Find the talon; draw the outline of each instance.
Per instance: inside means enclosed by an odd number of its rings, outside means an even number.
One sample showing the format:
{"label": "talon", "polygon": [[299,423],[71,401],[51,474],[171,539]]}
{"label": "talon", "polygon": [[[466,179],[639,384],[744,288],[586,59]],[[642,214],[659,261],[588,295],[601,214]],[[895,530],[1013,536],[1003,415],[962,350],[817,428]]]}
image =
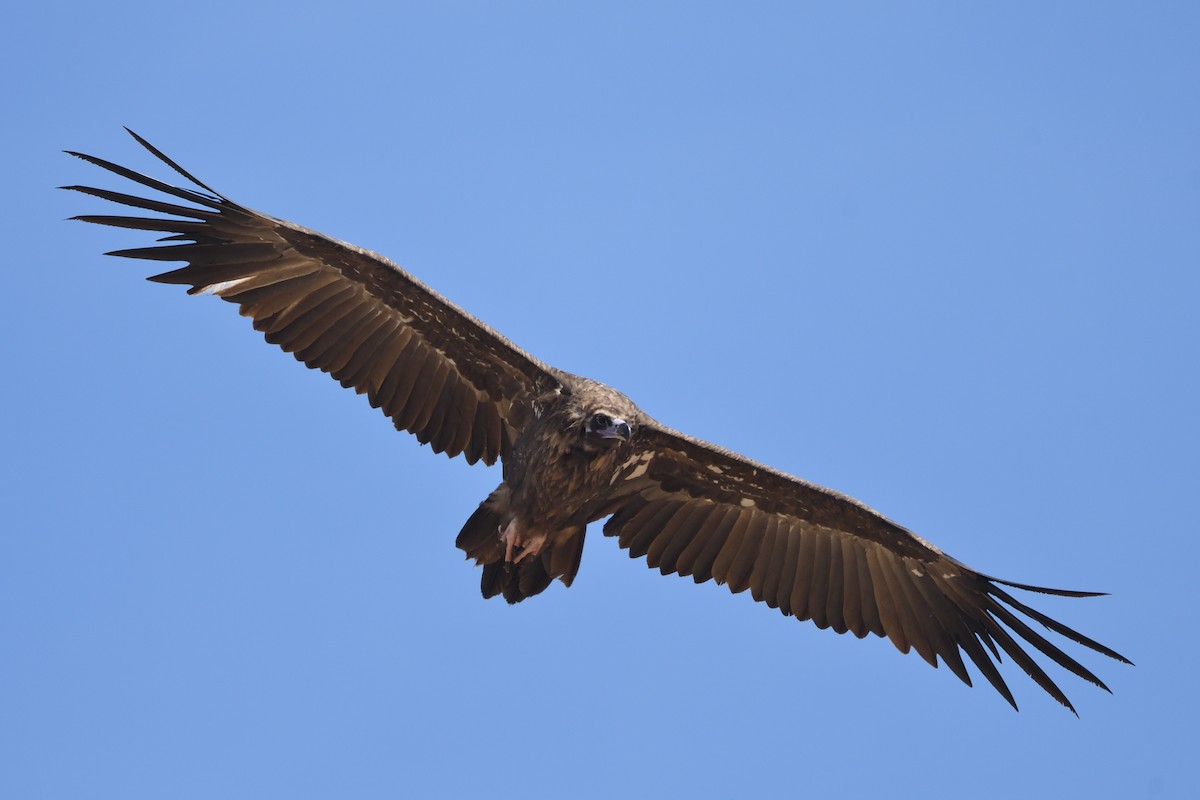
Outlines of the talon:
{"label": "talon", "polygon": [[519,563],[529,556],[536,556],[544,545],[547,538],[546,534],[536,535],[526,539],[522,538],[515,518],[499,530],[501,540],[505,545],[505,561],[509,563]]}
{"label": "talon", "polygon": [[548,538],[543,534],[525,540],[521,543],[522,547],[522,551],[515,562],[519,563],[527,557],[537,556]]}

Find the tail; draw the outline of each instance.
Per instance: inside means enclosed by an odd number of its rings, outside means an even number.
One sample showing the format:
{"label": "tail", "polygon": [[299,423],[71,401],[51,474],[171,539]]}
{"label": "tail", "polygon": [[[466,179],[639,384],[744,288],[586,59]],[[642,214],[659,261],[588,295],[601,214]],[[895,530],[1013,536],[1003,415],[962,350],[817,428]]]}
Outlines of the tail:
{"label": "tail", "polygon": [[481,588],[484,599],[502,595],[511,605],[542,592],[556,577],[569,587],[578,571],[584,542],[585,526],[565,530],[548,540],[537,556],[518,563],[505,562],[505,548],[500,538],[500,531],[507,521],[501,508],[507,511],[506,488],[502,486],[480,505],[464,525],[456,540],[456,545],[478,564],[483,566]]}

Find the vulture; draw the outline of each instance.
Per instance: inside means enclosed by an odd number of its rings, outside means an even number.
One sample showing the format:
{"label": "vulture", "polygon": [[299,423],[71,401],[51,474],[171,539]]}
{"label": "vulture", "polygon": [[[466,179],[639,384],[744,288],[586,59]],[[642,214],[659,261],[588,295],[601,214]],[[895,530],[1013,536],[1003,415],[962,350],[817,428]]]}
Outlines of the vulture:
{"label": "vulture", "polygon": [[843,634],[885,636],[904,654],[913,649],[934,668],[940,661],[969,686],[968,660],[1013,707],[1018,705],[997,666],[1005,653],[1043,690],[1073,713],[1074,707],[1027,647],[1107,692],[1106,684],[1030,623],[1126,664],[1125,657],[1022,602],[1011,589],[1076,598],[1101,594],[1041,587],[1001,580],[971,569],[923,539],[848,496],[802,480],[670,428],[643,413],[627,396],[603,384],[544,364],[380,255],[240,205],[204,184],[131,130],[137,142],[191,185],[186,189],[80,152],[67,153],[169,198],[161,199],[78,185],[64,187],[152,215],[81,215],[73,220],[165,234],[158,245],[113,251],[107,255],[187,265],[149,277],[154,282],[185,285],[189,294],[208,293],[235,304],[267,340],[357,392],[433,451],[502,467],[502,481],[468,518],[455,542],[482,570],[482,595],[517,603],[544,591],[555,578],[569,587],[578,573],[587,525],[607,517],[602,533],[658,571],[723,584],[785,614]]}

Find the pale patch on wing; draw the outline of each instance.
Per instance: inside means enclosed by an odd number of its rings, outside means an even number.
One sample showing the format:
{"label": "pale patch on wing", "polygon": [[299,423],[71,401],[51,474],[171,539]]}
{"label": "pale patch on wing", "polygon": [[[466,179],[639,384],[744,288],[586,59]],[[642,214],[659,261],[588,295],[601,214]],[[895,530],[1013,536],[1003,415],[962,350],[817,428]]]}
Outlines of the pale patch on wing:
{"label": "pale patch on wing", "polygon": [[623,480],[634,480],[641,477],[646,474],[649,465],[654,457],[654,453],[645,453],[640,455],[634,456],[622,463],[610,482],[613,483],[619,478]]}
{"label": "pale patch on wing", "polygon": [[627,476],[626,480],[630,480],[638,478],[645,474],[647,471],[650,458],[647,458],[645,462],[639,463],[637,467]]}
{"label": "pale patch on wing", "polygon": [[222,293],[237,287],[251,279],[247,277],[212,284],[201,290],[200,294],[212,294],[218,296]]}
{"label": "pale patch on wing", "polygon": [[751,498],[741,498],[740,505],[745,508],[750,508],[756,506],[756,501]]}

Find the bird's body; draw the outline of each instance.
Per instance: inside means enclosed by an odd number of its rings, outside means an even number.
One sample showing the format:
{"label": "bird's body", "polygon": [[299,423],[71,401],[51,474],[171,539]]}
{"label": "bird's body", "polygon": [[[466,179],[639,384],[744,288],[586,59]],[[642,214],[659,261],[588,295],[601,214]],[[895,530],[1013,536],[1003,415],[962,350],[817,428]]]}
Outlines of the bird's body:
{"label": "bird's body", "polygon": [[613,481],[630,439],[621,436],[605,437],[593,435],[587,426],[597,415],[623,421],[632,428],[641,422],[641,413],[629,399],[602,384],[562,373],[564,387],[536,404],[532,420],[514,444],[511,456],[504,460],[504,481],[512,489],[512,509],[527,525],[555,527],[594,521],[613,489]]}
{"label": "bird's body", "polygon": [[457,545],[484,567],[483,590],[486,598],[500,592],[512,603],[537,592],[556,577],[569,586],[577,572],[587,524],[600,518],[622,488],[618,481],[622,467],[634,456],[631,444],[644,416],[626,396],[600,383],[558,371],[559,387],[537,399],[529,422],[504,461],[504,482],[489,496],[460,532]]}
{"label": "bird's body", "polygon": [[152,277],[235,302],[269,340],[366,397],[393,421],[438,452],[503,466],[503,482],[477,508],[458,534],[457,545],[483,567],[482,594],[518,602],[543,591],[556,577],[569,586],[578,572],[587,524],[607,517],[603,532],[662,572],[715,580],[783,612],[842,633],[887,635],[902,653],[914,649],[934,667],[941,661],[969,685],[964,654],[1011,704],[1016,703],[994,663],[1004,651],[1042,688],[1070,709],[1066,696],[1025,650],[1022,641],[1074,674],[1106,689],[1099,679],[1022,620],[1018,613],[1077,643],[1124,662],[1123,656],[1014,599],[1003,586],[1066,596],[1091,594],[1009,583],[974,571],[875,511],[852,499],[665,427],[639,410],[625,395],[603,384],[544,365],[383,257],[238,205],[213,191],[138,137],[151,152],[200,188],[181,189],[97,158],[72,153],[98,166],[192,205],[183,205],[82,186],[65,187],[167,216],[77,216],[77,220],[164,233],[168,244],[113,253],[132,258],[188,262],[188,266]]}

